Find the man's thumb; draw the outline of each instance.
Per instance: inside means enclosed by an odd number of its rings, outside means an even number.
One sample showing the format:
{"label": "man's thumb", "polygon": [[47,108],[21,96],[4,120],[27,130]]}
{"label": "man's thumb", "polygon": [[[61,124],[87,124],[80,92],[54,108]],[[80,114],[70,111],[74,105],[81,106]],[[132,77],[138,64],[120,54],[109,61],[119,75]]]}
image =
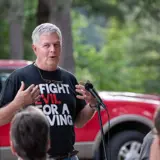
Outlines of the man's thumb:
{"label": "man's thumb", "polygon": [[23,81],[21,81],[21,85],[19,91],[23,91],[25,89],[25,85]]}

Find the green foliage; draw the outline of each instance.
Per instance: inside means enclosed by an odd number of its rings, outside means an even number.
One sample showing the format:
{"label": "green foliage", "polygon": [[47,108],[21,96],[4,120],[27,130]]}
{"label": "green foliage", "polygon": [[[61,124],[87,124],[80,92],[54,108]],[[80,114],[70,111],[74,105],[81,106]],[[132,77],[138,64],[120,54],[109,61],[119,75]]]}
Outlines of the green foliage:
{"label": "green foliage", "polygon": [[[160,9],[159,11],[160,1],[158,0],[106,0],[73,0],[72,23],[74,50],[74,54],[76,65],[76,75],[79,81],[84,81],[88,80],[92,81],[99,90],[126,91],[156,93],[160,93],[160,87],[159,83],[160,77],[160,37],[159,39],[160,31],[160,25],[159,21]],[[36,25],[37,20],[36,15],[38,0],[31,1],[24,1],[24,42],[25,54],[24,59],[33,60],[35,59],[31,46],[31,37],[32,31]],[[3,1],[3,8],[1,5],[0,20],[0,58],[9,58],[9,28],[7,16],[8,0]]]}
{"label": "green foliage", "polygon": [[[31,43],[32,45],[31,38],[31,34],[33,29],[36,25],[36,13],[38,0],[34,0],[32,1],[24,1],[24,24],[23,28],[24,34],[24,53],[25,51],[24,59],[33,60],[35,57],[32,50]],[[9,35],[9,31],[8,16],[7,18],[9,5],[9,0],[5,0],[7,1],[1,1],[0,4],[0,9],[2,8],[1,12],[0,13],[0,31],[1,29],[0,36],[0,58],[3,59],[8,59],[10,55],[10,48]]]}
{"label": "green foliage", "polygon": [[37,25],[36,22],[37,22],[36,15],[37,8],[38,2],[38,0],[32,0],[34,1],[29,2],[31,1],[23,1],[25,2],[24,6],[25,6],[24,18],[25,16],[24,25],[24,59],[30,60],[34,60],[35,58],[35,56],[32,50],[32,42],[31,35],[33,30],[36,26]]}
{"label": "green foliage", "polygon": [[[77,66],[76,71],[77,76],[80,81],[84,81],[88,80],[92,81],[99,90],[129,91],[138,92],[142,92],[159,93],[159,84],[158,86],[159,76],[158,71],[159,67],[154,63],[159,61],[159,55],[158,51],[160,46],[158,42],[160,42],[155,33],[144,31],[148,33],[146,34],[143,33],[143,28],[139,28],[139,25],[133,22],[127,21],[123,24],[115,18],[113,18],[109,21],[106,29],[99,28],[99,31],[91,34],[96,34],[103,33],[106,40],[105,44],[102,47],[98,52],[95,46],[89,44],[83,43],[86,36],[81,37],[78,35],[82,35],[81,27],[88,27],[90,21],[84,16],[80,15],[75,18],[75,14],[76,13],[72,14],[74,21],[73,26],[74,30],[74,37],[78,37],[78,39],[74,39],[75,53],[74,53]],[[82,26],[76,25],[80,20]]]}
{"label": "green foliage", "polygon": [[8,31],[9,27],[8,23],[6,19],[4,19],[0,21],[0,32],[1,30],[0,35],[0,59],[5,59],[9,58],[9,51],[10,53],[9,46],[9,36]]}
{"label": "green foliage", "polygon": [[91,16],[96,15],[96,16],[98,15],[102,15],[108,17],[116,16],[117,17],[121,20],[125,19],[124,18],[124,16],[121,11],[116,0],[97,0],[99,1],[95,0],[73,0],[73,4],[72,2],[74,8],[77,7],[81,7],[86,11],[87,15]]}
{"label": "green foliage", "polygon": [[8,11],[9,5],[9,0],[1,0],[0,3],[0,32],[1,30],[0,35],[0,59],[5,59],[9,57],[9,36],[8,31],[9,27],[6,15]]}

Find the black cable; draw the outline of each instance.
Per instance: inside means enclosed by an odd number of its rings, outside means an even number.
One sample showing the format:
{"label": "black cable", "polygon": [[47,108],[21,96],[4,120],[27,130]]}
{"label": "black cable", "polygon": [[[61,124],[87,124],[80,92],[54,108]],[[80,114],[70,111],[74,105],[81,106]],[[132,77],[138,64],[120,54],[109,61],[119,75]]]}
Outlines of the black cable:
{"label": "black cable", "polygon": [[111,160],[110,146],[109,142],[110,134],[109,135],[110,127],[110,116],[108,110],[106,106],[103,102],[102,100],[94,88],[92,84],[88,81],[87,82],[85,85],[85,89],[91,93],[93,97],[97,100],[97,105],[98,115],[101,131],[102,137],[102,141],[104,152],[104,154],[105,160],[107,160],[106,146],[105,145],[105,136],[104,134],[102,121],[101,114],[100,115],[101,106],[104,108],[107,113],[108,119],[108,141],[107,146],[108,144],[107,148],[109,156],[108,155],[109,159],[108,160]]}
{"label": "black cable", "polygon": [[103,148],[104,156],[105,160],[109,159],[107,157],[106,148],[105,141],[104,137],[105,137],[104,133],[103,128],[102,120],[100,112],[100,107],[97,107],[98,113],[98,118],[100,123],[100,127],[102,136],[102,140]]}
{"label": "black cable", "polygon": [[107,140],[108,138],[107,145],[108,147],[107,148],[108,152],[107,152],[109,156],[107,157],[109,157],[108,160],[111,160],[111,156],[110,143],[109,144],[110,140],[110,127],[111,129],[110,121],[110,117],[107,107],[105,107],[105,110],[107,114],[108,118],[108,133]]}

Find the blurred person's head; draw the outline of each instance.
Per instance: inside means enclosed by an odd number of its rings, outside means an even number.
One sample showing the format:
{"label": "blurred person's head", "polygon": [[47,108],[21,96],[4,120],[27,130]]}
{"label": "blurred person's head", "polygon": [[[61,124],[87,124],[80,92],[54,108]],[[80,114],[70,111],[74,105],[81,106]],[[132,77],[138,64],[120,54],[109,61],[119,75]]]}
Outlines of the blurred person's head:
{"label": "blurred person's head", "polygon": [[154,115],[154,125],[156,129],[156,131],[159,137],[160,137],[160,107],[158,107]]}
{"label": "blurred person's head", "polygon": [[41,110],[31,106],[30,106],[20,112],[17,113],[12,120],[11,124],[10,133],[10,140],[12,153],[18,157],[22,160],[45,160],[46,158],[46,154],[49,148],[49,124],[45,116]]}
{"label": "blurred person's head", "polygon": [[49,23],[44,23],[36,27],[32,33],[32,47],[35,54],[37,58],[36,59],[36,63],[40,69],[51,71],[56,70],[56,69],[58,65],[61,51],[62,47],[62,35],[60,30],[56,25]]}

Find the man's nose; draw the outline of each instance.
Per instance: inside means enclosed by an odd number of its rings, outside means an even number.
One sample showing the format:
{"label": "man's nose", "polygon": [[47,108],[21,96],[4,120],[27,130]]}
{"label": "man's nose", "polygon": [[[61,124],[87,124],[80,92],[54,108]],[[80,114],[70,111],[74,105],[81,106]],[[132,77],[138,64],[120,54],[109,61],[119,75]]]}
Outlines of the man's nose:
{"label": "man's nose", "polygon": [[54,53],[55,52],[55,48],[53,44],[50,46],[50,51]]}

